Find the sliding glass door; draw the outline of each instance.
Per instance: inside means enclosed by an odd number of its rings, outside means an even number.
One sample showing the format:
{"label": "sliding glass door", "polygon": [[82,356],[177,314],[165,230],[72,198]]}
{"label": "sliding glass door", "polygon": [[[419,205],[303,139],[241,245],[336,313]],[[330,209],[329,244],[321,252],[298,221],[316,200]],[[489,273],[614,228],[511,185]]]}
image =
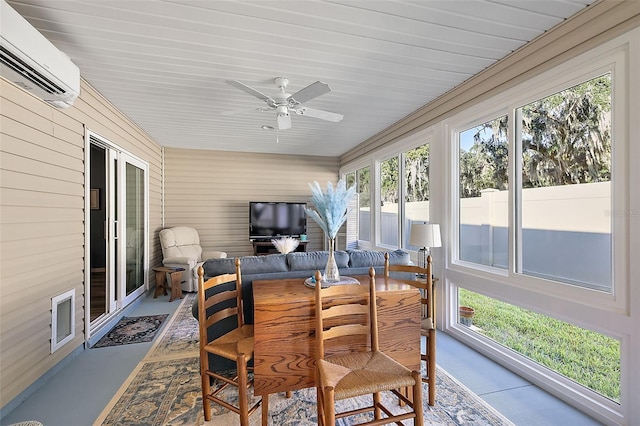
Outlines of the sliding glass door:
{"label": "sliding glass door", "polygon": [[146,245],[148,216],[147,209],[148,167],[145,163],[94,134],[89,133],[89,144],[88,173],[89,177],[87,227],[88,274],[86,296],[89,337],[97,331],[126,306],[145,292],[148,266]]}
{"label": "sliding glass door", "polygon": [[145,276],[145,259],[146,199],[145,195],[146,181],[146,165],[123,152],[120,156],[121,169],[119,174],[123,177],[119,191],[122,204],[120,211],[120,235],[118,247],[123,260],[120,264],[120,271],[125,275],[120,278],[120,289],[122,296],[122,302],[124,307],[144,292]]}

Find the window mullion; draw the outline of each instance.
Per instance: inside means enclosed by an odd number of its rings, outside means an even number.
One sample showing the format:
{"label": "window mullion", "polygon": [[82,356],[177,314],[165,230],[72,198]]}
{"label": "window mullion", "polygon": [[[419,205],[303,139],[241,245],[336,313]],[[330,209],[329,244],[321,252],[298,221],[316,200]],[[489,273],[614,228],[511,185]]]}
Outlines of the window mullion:
{"label": "window mullion", "polygon": [[509,209],[510,213],[509,222],[509,269],[510,273],[521,273],[522,269],[522,159],[522,116],[520,108],[511,108],[509,112],[510,118],[509,130],[511,134],[509,138],[511,142],[509,145],[509,181],[511,182],[509,194]]}
{"label": "window mullion", "polygon": [[406,189],[405,184],[406,184],[405,161],[405,152],[398,154],[398,248],[405,248],[405,240],[406,242],[405,234],[408,232],[403,225],[405,222],[405,205],[406,197],[405,199]]}

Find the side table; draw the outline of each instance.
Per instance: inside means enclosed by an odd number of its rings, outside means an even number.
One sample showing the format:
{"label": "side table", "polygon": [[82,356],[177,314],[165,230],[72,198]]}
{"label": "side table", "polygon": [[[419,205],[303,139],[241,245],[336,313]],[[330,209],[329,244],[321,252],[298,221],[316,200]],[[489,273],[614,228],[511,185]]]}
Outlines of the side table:
{"label": "side table", "polygon": [[182,268],[174,268],[161,266],[163,267],[152,267],[156,274],[156,288],[154,298],[156,298],[162,291],[162,295],[167,295],[167,287],[166,274],[169,274],[171,278],[171,294],[169,302],[171,302],[177,298],[183,299],[183,294],[181,288],[181,282],[182,272],[186,269]]}

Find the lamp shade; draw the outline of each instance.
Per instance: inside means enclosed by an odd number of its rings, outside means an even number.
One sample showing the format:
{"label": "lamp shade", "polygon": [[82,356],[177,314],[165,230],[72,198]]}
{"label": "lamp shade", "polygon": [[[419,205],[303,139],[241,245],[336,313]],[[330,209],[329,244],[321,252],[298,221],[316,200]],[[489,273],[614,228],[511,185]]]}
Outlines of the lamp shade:
{"label": "lamp shade", "polygon": [[411,228],[409,245],[419,247],[441,247],[441,240],[439,224],[412,224]]}

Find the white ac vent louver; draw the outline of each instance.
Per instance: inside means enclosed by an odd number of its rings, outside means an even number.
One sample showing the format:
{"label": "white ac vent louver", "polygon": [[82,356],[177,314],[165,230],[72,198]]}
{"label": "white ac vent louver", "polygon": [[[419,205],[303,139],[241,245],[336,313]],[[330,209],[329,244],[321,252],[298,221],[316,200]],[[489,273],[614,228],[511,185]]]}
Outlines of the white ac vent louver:
{"label": "white ac vent louver", "polygon": [[45,101],[59,108],[66,108],[72,105],[80,91],[80,75],[78,67],[62,52],[58,49],[30,24],[17,12],[7,4],[5,0],[1,0],[0,21],[0,75],[8,80],[39,97]]}

